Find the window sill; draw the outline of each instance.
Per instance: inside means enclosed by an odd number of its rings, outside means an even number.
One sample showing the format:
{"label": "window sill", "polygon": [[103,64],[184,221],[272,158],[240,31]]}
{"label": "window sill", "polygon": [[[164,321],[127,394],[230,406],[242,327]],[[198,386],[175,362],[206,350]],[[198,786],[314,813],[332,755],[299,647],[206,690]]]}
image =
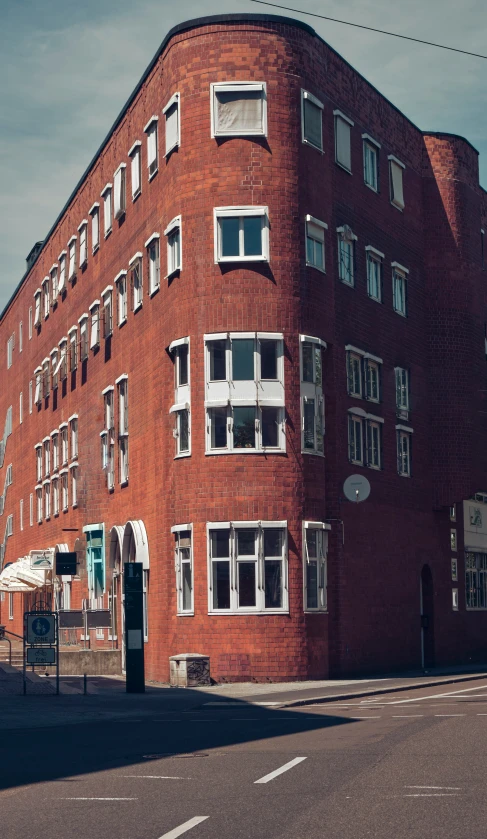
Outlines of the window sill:
{"label": "window sill", "polygon": [[133,312],[134,314],[142,308],[142,302],[140,302],[134,307]]}
{"label": "window sill", "polygon": [[396,309],[393,309],[394,312],[404,318],[408,317],[406,313]]}
{"label": "window sill", "polygon": [[191,452],[186,452],[178,454],[173,458],[176,459],[180,459],[187,458],[191,456]]}
{"label": "window sill", "polygon": [[118,326],[119,328],[123,326],[123,325],[127,323],[127,317],[124,317],[120,322],[119,320]]}
{"label": "window sill", "polygon": [[83,267],[87,266],[88,261],[87,258],[78,266],[81,268],[85,268]]}
{"label": "window sill", "polygon": [[141,194],[141,190],[140,188],[133,194],[132,195],[132,202],[134,203]]}
{"label": "window sill", "polygon": [[150,173],[148,178],[149,182],[153,180],[153,179],[158,173],[158,168],[151,173]]}
{"label": "window sill", "polygon": [[120,483],[120,487],[122,488],[128,486],[129,482],[128,478],[127,480],[125,480]]}
{"label": "window sill", "polygon": [[112,228],[111,228],[104,233],[104,238],[105,240],[110,236],[112,232]]}
{"label": "window sill", "polygon": [[302,143],[307,146],[319,152],[323,155],[324,151],[322,147],[319,147],[312,143],[308,140],[304,138],[302,138]]}
{"label": "window sill", "polygon": [[181,267],[179,266],[173,270],[165,276],[166,281],[167,280],[171,279],[177,275],[181,274]]}
{"label": "window sill", "polygon": [[398,473],[398,476],[401,477],[406,478],[410,478],[411,476],[411,474],[405,473]]}
{"label": "window sill", "polygon": [[177,617],[194,617],[194,609],[193,611],[179,612],[179,610],[176,614]]}
{"label": "window sill", "polygon": [[151,298],[160,290],[160,286],[157,286],[149,292],[149,297]]}
{"label": "window sill", "polygon": [[375,302],[382,303],[382,301],[380,298],[376,298],[376,297],[368,293],[367,295],[369,299]]}
{"label": "window sill", "polygon": [[77,502],[72,504],[72,509],[76,509],[78,507],[78,503]]}
{"label": "window sill", "polygon": [[242,256],[220,257],[217,260],[217,264],[247,263],[249,262],[268,263],[270,259],[265,255],[253,255],[249,256]]}
{"label": "window sill", "polygon": [[394,202],[395,201],[390,201],[390,204],[398,210],[398,211],[403,212],[405,207],[405,205],[401,205]]}
{"label": "window sill", "polygon": [[355,286],[354,282],[352,283],[349,282],[341,278],[339,278],[339,280],[343,285],[348,287],[351,288],[355,288]]}
{"label": "window sill", "polygon": [[98,244],[92,247],[92,255],[96,254],[99,249],[99,242]]}
{"label": "window sill", "polygon": [[63,508],[63,513],[65,513],[69,512],[69,508],[67,507],[65,508]]}
{"label": "window sill", "polygon": [[341,163],[337,160],[335,160],[335,162],[336,166],[340,168],[340,169],[348,174],[352,175],[352,170],[347,168],[344,164]]}
{"label": "window sill", "polygon": [[323,458],[324,458],[324,452],[320,452],[313,450],[308,450],[302,449],[301,452],[304,455],[308,455],[317,456]]}
{"label": "window sill", "polygon": [[328,614],[328,609],[326,608],[304,608],[303,610],[305,614]]}
{"label": "window sill", "polygon": [[224,449],[205,451],[205,456],[230,455],[268,455],[272,454],[281,455],[286,455],[286,449],[247,449],[243,448],[241,449]]}
{"label": "window sill", "polygon": [[364,180],[364,185],[376,194],[379,194],[379,192],[378,188],[375,187],[370,184]]}
{"label": "window sill", "polygon": [[246,609],[242,609],[235,611],[229,609],[213,610],[208,611],[208,616],[243,616],[248,617],[252,615],[258,616],[275,615],[289,615],[289,608],[285,609],[270,609],[264,610]]}
{"label": "window sill", "polygon": [[315,265],[314,264],[307,261],[306,262],[306,267],[311,267],[320,272],[321,273],[326,274],[326,270],[325,269]]}
{"label": "window sill", "polygon": [[166,149],[165,154],[166,159],[171,153],[173,150],[179,147],[179,142],[175,142],[170,148]]}

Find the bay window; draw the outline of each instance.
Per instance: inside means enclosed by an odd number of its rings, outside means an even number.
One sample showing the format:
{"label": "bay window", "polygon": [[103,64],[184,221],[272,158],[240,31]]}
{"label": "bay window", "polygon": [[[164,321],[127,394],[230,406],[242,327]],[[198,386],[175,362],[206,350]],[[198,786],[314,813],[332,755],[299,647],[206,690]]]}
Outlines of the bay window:
{"label": "bay window", "polygon": [[248,613],[284,612],[288,609],[287,556],[287,522],[240,521],[207,523],[208,543],[209,613]]}
{"label": "bay window", "polygon": [[206,363],[207,454],[285,451],[284,423],[285,419],[283,350],[283,333],[217,333],[205,336]]}
{"label": "bay window", "polygon": [[214,209],[214,253],[215,263],[230,262],[269,261],[269,230],[268,207],[247,206],[245,207],[219,207]]}
{"label": "bay window", "polygon": [[303,526],[303,572],[304,594],[304,610],[312,612],[327,611],[327,569],[328,531],[331,525],[321,522],[304,521]]}
{"label": "bay window", "polygon": [[301,448],[303,453],[323,455],[324,449],[324,406],[322,356],[322,350],[326,348],[326,343],[320,339],[312,336],[300,335],[300,384],[301,406]]}
{"label": "bay window", "polygon": [[175,564],[176,580],[177,602],[177,614],[194,614],[193,589],[193,562],[192,539],[192,524],[183,524],[172,527],[170,531],[174,534],[175,550]]}

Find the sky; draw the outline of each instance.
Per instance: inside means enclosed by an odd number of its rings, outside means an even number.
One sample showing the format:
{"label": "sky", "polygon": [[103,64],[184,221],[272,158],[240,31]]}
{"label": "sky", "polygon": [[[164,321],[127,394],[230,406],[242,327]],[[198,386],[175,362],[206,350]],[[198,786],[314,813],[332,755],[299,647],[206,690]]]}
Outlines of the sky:
{"label": "sky", "polygon": [[[178,4],[164,0],[1,0],[0,65],[0,161],[1,207],[0,242],[0,313],[26,270],[25,258],[35,242],[44,238],[169,29],[187,19],[225,12],[275,13],[304,20],[421,129],[456,133],[467,137],[480,153],[480,183],[487,189],[487,61],[309,17],[301,13],[281,11],[245,0],[225,0],[224,8],[214,0],[179,0]],[[405,3],[389,0],[282,0],[286,5],[487,55],[487,17],[485,0],[428,0],[409,0]]]}

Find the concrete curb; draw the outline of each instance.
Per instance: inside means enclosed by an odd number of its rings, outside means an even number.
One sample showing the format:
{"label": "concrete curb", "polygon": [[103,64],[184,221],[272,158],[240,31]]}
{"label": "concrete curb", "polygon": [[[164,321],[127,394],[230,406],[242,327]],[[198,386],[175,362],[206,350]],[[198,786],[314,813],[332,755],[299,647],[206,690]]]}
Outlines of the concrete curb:
{"label": "concrete curb", "polygon": [[[351,692],[347,693],[335,694],[285,701],[279,704],[280,708],[285,707],[289,708],[316,704],[321,703],[325,700],[328,702],[341,701],[348,699],[401,692],[417,689],[458,683],[468,681],[487,679],[487,672],[482,673],[465,675],[459,675],[441,678],[414,684],[398,684],[400,685]],[[248,704],[253,704],[251,701],[247,700]]]}

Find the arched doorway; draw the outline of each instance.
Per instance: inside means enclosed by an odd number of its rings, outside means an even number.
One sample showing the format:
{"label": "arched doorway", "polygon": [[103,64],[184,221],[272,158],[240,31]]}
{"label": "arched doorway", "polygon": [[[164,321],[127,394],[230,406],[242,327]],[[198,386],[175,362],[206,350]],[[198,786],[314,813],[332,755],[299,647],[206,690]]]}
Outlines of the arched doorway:
{"label": "arched doorway", "polygon": [[120,638],[123,634],[122,586],[122,551],[125,526],[115,525],[110,529],[109,560],[108,564],[109,572],[109,578],[108,601],[111,617],[111,624],[109,632],[109,639],[112,643],[112,648],[119,648],[120,642]]}
{"label": "arched doorway", "polygon": [[420,603],[421,625],[421,663],[424,671],[434,667],[435,663],[434,619],[434,590],[432,574],[429,565],[424,565],[421,572],[420,583]]}
{"label": "arched doorway", "polygon": [[[145,526],[142,520],[131,520],[126,523],[123,536],[122,545],[122,576],[125,563],[132,562],[141,562],[143,566],[143,633],[144,641],[148,640],[149,627],[148,622],[149,573],[149,553],[147,535]],[[125,671],[125,633],[122,625],[122,669]],[[122,623],[123,625],[123,606],[122,608]],[[122,601],[124,600],[124,596],[122,592]]]}

